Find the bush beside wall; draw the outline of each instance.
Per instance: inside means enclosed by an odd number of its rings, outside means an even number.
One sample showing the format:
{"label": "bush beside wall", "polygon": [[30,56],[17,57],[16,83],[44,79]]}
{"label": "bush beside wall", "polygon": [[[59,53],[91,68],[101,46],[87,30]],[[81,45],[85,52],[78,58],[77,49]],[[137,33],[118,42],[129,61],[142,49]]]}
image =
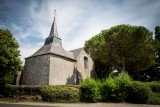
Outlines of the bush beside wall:
{"label": "bush beside wall", "polygon": [[79,87],[75,86],[69,86],[65,85],[67,86],[49,86],[43,87],[41,88],[41,92],[42,100],[49,102],[56,102],[63,103],[65,102],[70,103],[75,102],[79,102],[80,98],[80,94]]}
{"label": "bush beside wall", "polygon": [[160,93],[160,82],[156,81],[151,81],[153,82],[147,82],[146,84],[150,87],[152,91],[156,93]]}
{"label": "bush beside wall", "polygon": [[155,92],[151,93],[151,94],[147,102],[149,104],[160,105],[160,93],[153,93]]}
{"label": "bush beside wall", "polygon": [[123,101],[125,100],[128,94],[127,91],[128,87],[131,85],[132,81],[131,77],[126,73],[124,72],[120,73],[118,76],[114,77],[110,77],[104,81],[102,87],[101,92],[102,90],[103,100],[106,101],[117,101],[115,102],[119,101],[117,102]]}
{"label": "bush beside wall", "polygon": [[129,94],[126,100],[129,102],[134,103],[147,103],[148,100],[152,92],[150,88],[147,84],[137,81],[134,81],[130,87],[128,88],[128,92]]}
{"label": "bush beside wall", "polygon": [[160,106],[160,82],[156,81],[151,81],[153,82],[147,82],[146,84],[151,88],[152,92],[149,98],[147,103],[150,104],[159,104]]}
{"label": "bush beside wall", "polygon": [[40,95],[40,88],[42,87],[38,86],[40,87],[33,86],[35,87],[29,86],[19,86],[7,84],[5,87],[5,91],[4,95],[9,97],[10,96],[15,96],[30,95]]}
{"label": "bush beside wall", "polygon": [[128,94],[126,93],[127,91],[127,89],[132,82],[132,80],[129,76],[128,74],[123,72],[124,73],[122,73],[115,77],[110,77],[107,79],[103,81],[95,80],[88,78],[83,81],[80,90],[81,88],[81,98],[82,100],[80,101],[87,101],[91,102],[106,101],[104,102],[113,101],[124,101]]}
{"label": "bush beside wall", "polygon": [[97,102],[102,100],[101,89],[101,82],[99,81],[93,80],[95,79],[88,78],[86,79],[82,82],[82,84],[80,88],[81,92],[81,101],[86,102]]}
{"label": "bush beside wall", "polygon": [[67,103],[83,101],[88,102],[102,102],[100,101],[107,102],[120,102],[124,101],[132,103],[139,103],[156,104],[160,104],[160,82],[155,82],[157,81],[143,83],[138,81],[132,81],[132,79],[126,73],[122,73],[117,76],[113,76],[103,81],[95,80],[88,78],[83,81],[81,86],[70,85],[44,86],[34,87],[24,86],[6,85],[5,88],[5,93],[3,93],[6,97],[10,97],[16,99],[22,99],[26,100],[39,101],[58,102],[67,102]]}
{"label": "bush beside wall", "polygon": [[18,100],[19,98],[19,100],[36,101],[40,101],[44,100],[42,101],[55,102],[68,102],[66,103],[75,102],[79,102],[80,99],[80,95],[79,86],[71,85],[65,85],[49,86],[41,86],[37,87],[29,86],[19,86],[7,84],[5,87],[5,93],[3,93],[5,97],[10,97]]}
{"label": "bush beside wall", "polygon": [[122,102],[124,101],[132,103],[136,103],[155,104],[160,104],[160,92],[159,88],[160,84],[159,82],[149,82],[145,83],[138,81],[132,81],[132,80],[128,74],[123,72],[124,73],[121,73],[117,76],[112,76],[103,81],[95,80],[88,78],[82,82],[82,84],[80,88],[81,92],[81,101],[98,102],[102,102],[100,101],[107,102]]}

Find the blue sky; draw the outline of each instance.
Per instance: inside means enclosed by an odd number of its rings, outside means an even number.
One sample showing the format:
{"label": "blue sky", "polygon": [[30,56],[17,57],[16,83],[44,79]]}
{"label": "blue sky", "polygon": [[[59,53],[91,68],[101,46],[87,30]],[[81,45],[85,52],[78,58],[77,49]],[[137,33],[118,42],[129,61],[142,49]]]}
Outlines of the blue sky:
{"label": "blue sky", "polygon": [[49,36],[50,31],[53,20],[54,14],[54,10],[57,9],[57,25],[59,37],[63,40],[62,41],[65,50],[70,50],[84,46],[84,42],[104,29],[109,29],[110,27],[122,24],[139,25],[144,26],[150,30],[150,31],[154,32],[155,26],[160,25],[160,0],[0,0],[0,28],[6,29],[10,29],[14,36],[18,40],[20,47],[21,54],[21,58],[24,62],[24,58],[25,58],[31,55],[43,45],[45,38]]}

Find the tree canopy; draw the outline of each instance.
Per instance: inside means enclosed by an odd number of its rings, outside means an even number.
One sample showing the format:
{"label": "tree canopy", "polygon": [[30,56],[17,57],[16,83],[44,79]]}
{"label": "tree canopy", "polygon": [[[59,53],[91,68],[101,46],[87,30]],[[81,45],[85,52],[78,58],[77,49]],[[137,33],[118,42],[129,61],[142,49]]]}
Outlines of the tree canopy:
{"label": "tree canopy", "polygon": [[85,50],[90,54],[93,59],[93,60],[98,61],[102,63],[107,67],[119,69],[117,70],[122,71],[126,71],[130,73],[133,73],[149,67],[155,64],[155,55],[154,40],[152,36],[152,32],[149,31],[149,30],[142,26],[121,25],[119,25],[117,26],[109,28],[111,29],[103,30],[98,34],[94,36],[89,40],[85,42]]}
{"label": "tree canopy", "polygon": [[155,37],[157,48],[158,46],[157,53],[157,61],[159,64],[160,66],[160,26],[156,26],[155,29]]}
{"label": "tree canopy", "polygon": [[9,30],[6,30],[0,29],[0,78],[1,76],[0,80],[0,84],[13,83],[14,75],[21,70],[21,65],[22,63],[19,57],[20,55],[20,51],[18,50],[19,46],[18,43]]}

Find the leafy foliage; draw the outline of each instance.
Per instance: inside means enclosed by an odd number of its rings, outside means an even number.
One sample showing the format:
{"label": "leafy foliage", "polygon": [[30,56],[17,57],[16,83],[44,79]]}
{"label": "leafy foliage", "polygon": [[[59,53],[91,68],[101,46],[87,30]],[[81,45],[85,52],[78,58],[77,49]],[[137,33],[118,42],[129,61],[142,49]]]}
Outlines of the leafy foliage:
{"label": "leafy foliage", "polygon": [[152,37],[152,32],[149,31],[149,30],[142,26],[121,25],[120,25],[102,31],[97,35],[96,35],[89,40],[85,42],[85,50],[91,55],[94,60],[94,61],[98,61],[111,68],[115,68],[119,70],[120,71],[127,71],[128,73],[133,75],[134,73],[138,71],[149,67],[155,64],[155,57],[154,40]]}
{"label": "leafy foliage", "polygon": [[157,61],[160,65],[160,26],[156,26],[155,29],[155,36],[156,44],[158,45],[157,48],[158,46],[157,52],[157,57],[158,55],[157,60]]}
{"label": "leafy foliage", "polygon": [[133,75],[134,80],[137,80],[146,82],[149,81],[147,82],[152,81],[160,81],[160,71],[159,64],[158,63],[146,69],[144,69],[140,71],[137,72],[136,75]]}
{"label": "leafy foliage", "polygon": [[99,81],[94,80],[90,78],[85,79],[82,83],[81,88],[80,86],[81,94],[81,100],[84,101],[94,102],[101,101],[102,98],[100,90],[101,86],[101,82]]}
{"label": "leafy foliage", "polygon": [[160,93],[156,93],[152,92],[147,102],[149,104],[151,104],[160,105]]}
{"label": "leafy foliage", "polygon": [[128,88],[128,92],[129,94],[127,98],[128,103],[129,102],[136,103],[147,103],[148,99],[149,99],[151,94],[152,94],[152,92],[149,86],[147,86],[147,84],[137,81],[134,81],[130,87]]}
{"label": "leafy foliage", "polygon": [[74,102],[79,102],[80,98],[80,93],[78,88],[73,86],[45,86],[47,87],[42,87],[41,92],[42,99],[45,101],[52,102],[69,102],[67,103],[71,102],[69,103]]}
{"label": "leafy foliage", "polygon": [[3,94],[8,97],[12,96],[11,97],[17,96],[28,95],[40,95],[40,91],[41,87],[38,87],[34,86],[36,87],[30,86],[19,86],[7,84],[5,87],[4,93]]}
{"label": "leafy foliage", "polygon": [[105,80],[102,81],[90,79],[88,78],[82,82],[82,85],[80,89],[81,91],[81,98],[86,101],[95,102],[101,101],[110,102],[120,102],[125,101],[133,103],[137,103],[154,104],[160,104],[160,91],[159,89],[160,83],[156,81],[144,83],[139,81],[132,81],[131,77],[125,72],[123,72],[115,76],[110,76]]}
{"label": "leafy foliage", "polygon": [[95,80],[87,78],[87,79],[82,82],[83,86],[62,85],[54,86],[41,86],[37,87],[29,86],[19,86],[11,85],[7,84],[5,88],[5,97],[10,97],[15,99],[18,100],[39,101],[58,102],[68,102],[66,103],[83,101],[98,102],[104,101],[107,102],[118,102],[116,101],[120,102],[125,101],[133,103],[138,103],[157,104],[155,105],[160,104],[160,91],[159,89],[160,83],[156,81],[144,83],[138,81],[134,81],[129,77],[127,73],[123,72],[116,76],[112,76],[107,79],[103,81]]}
{"label": "leafy foliage", "polygon": [[0,84],[3,85],[8,83],[12,83],[13,85],[14,81],[14,75],[21,70],[21,62],[19,57],[20,55],[20,51],[18,50],[19,46],[18,43],[15,38],[14,38],[9,30],[4,30],[0,29],[0,57]]}
{"label": "leafy foliage", "polygon": [[128,74],[123,72],[124,73],[120,73],[118,76],[114,77],[110,77],[104,81],[95,80],[91,79],[88,78],[83,81],[82,84],[81,89],[80,87],[81,91],[81,96],[83,100],[88,101],[94,102],[101,101],[124,101],[127,95],[126,91],[130,84],[131,86],[132,80]]}
{"label": "leafy foliage", "polygon": [[131,77],[126,73],[123,72],[118,75],[119,76],[114,77],[110,77],[104,81],[102,91],[103,95],[103,99],[106,101],[124,101],[128,94],[127,91],[129,86],[131,85],[132,81]]}
{"label": "leafy foliage", "polygon": [[151,88],[152,92],[159,93],[160,93],[160,82],[156,81],[151,81],[153,82],[147,82],[146,84]]}
{"label": "leafy foliage", "polygon": [[150,95],[150,96],[147,103],[152,104],[159,104],[160,106],[160,82],[156,81],[151,81],[153,82],[147,82],[146,84],[151,88],[152,92]]}

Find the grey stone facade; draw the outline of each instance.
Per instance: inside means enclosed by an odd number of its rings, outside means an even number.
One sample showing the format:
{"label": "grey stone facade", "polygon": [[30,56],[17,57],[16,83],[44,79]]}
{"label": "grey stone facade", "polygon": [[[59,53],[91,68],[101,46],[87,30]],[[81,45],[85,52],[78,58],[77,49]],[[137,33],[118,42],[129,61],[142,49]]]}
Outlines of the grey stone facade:
{"label": "grey stone facade", "polygon": [[67,51],[63,49],[62,42],[60,38],[58,36],[57,28],[55,24],[55,17],[54,19],[50,34],[46,39],[44,45],[37,51],[32,55],[29,57],[25,59],[25,65],[21,75],[21,85],[29,85],[33,86],[38,85],[64,85],[71,84],[75,85],[76,84],[80,84],[82,80],[88,77],[95,77],[94,68],[94,63],[91,57],[81,48],[70,51]]}
{"label": "grey stone facade", "polygon": [[59,57],[60,56],[51,55],[50,60],[50,72],[49,81],[49,85],[58,85],[71,84],[75,84],[75,78],[76,78],[74,74],[73,75],[74,69],[75,61],[70,59]]}
{"label": "grey stone facade", "polygon": [[50,55],[41,55],[43,56],[39,56],[28,58],[26,59],[25,62],[24,70],[22,71],[21,78],[22,78],[21,83],[23,85],[49,85],[49,78],[50,62]]}
{"label": "grey stone facade", "polygon": [[[94,63],[91,57],[82,49],[82,50],[77,58],[76,67],[78,71],[79,71],[82,76],[82,79],[84,79],[88,77],[90,78],[91,77],[92,78],[96,76],[96,75],[94,71]],[[85,63],[84,65],[84,58],[87,57],[88,59],[88,67],[86,68],[84,67]]]}

